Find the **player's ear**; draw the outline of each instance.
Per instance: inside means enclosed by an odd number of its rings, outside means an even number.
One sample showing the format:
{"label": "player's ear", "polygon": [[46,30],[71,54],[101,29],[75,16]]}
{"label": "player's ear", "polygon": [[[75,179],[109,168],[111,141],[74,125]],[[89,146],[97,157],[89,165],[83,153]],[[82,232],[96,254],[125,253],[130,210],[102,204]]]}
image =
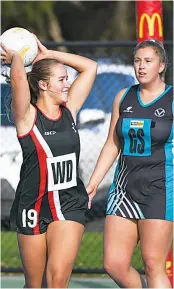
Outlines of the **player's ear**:
{"label": "player's ear", "polygon": [[39,80],[38,84],[40,89],[46,91],[47,89],[47,83],[45,81],[41,80]]}
{"label": "player's ear", "polygon": [[160,64],[159,73],[163,72],[165,69],[165,63],[161,62]]}

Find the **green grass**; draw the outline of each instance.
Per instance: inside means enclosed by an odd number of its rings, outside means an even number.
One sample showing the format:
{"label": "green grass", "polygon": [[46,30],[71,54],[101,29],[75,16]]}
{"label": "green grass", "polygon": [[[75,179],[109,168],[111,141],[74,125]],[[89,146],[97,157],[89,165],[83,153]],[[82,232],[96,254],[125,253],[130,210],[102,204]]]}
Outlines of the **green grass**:
{"label": "green grass", "polygon": [[79,253],[78,254],[75,264],[74,268],[95,268],[99,269],[102,267],[103,259],[103,234],[101,233],[90,232],[86,232],[83,237]]}
{"label": "green grass", "polygon": [[[83,237],[82,242],[79,253],[76,260],[74,268],[84,268],[93,269],[91,268],[101,269],[103,265],[103,233],[86,232]],[[10,267],[21,267],[21,263],[17,243],[17,238],[15,232],[1,232],[1,266]],[[139,269],[143,268],[141,256],[139,247],[138,245],[133,256],[132,263],[133,267]]]}
{"label": "green grass", "polygon": [[1,266],[10,267],[21,267],[21,263],[18,249],[17,240],[17,236],[15,232],[1,232]]}

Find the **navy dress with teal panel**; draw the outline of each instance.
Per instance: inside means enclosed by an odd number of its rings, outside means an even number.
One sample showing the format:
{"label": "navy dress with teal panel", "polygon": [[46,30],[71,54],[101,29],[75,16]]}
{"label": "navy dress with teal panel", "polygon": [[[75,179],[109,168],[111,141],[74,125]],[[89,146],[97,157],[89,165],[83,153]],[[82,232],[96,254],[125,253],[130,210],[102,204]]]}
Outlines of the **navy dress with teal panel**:
{"label": "navy dress with teal panel", "polygon": [[121,150],[116,169],[113,182],[109,191],[107,210],[106,215],[117,215],[122,217],[138,219],[156,219],[173,220],[173,157],[172,153],[173,139],[173,114],[172,110],[173,96],[173,86],[166,85],[165,91],[158,97],[145,106],[141,101],[139,85],[134,85],[127,89],[120,103],[120,116],[116,125],[116,132],[119,138]]}

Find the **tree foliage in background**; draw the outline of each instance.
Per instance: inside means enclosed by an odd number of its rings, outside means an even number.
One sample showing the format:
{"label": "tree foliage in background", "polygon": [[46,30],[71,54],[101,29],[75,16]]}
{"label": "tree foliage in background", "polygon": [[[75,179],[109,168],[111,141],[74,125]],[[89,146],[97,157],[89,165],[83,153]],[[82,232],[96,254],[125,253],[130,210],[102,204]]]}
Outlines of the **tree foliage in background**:
{"label": "tree foliage in background", "polygon": [[2,32],[12,27],[23,27],[29,30],[34,33],[36,33],[38,37],[42,40],[49,40],[60,41],[64,40],[62,34],[58,18],[54,12],[54,9],[56,2],[52,1],[2,1],[1,5],[1,9],[2,13],[1,19],[2,27],[1,25]]}
{"label": "tree foliage in background", "polygon": [[[23,27],[35,33],[43,41],[59,41],[96,40],[136,40],[136,32],[135,1],[2,1],[1,4],[2,15],[1,20],[2,26],[1,28],[3,32],[9,28],[17,26]],[[173,31],[172,32],[173,27],[172,23],[173,17],[173,1],[163,1],[163,11],[165,39],[172,39]]]}

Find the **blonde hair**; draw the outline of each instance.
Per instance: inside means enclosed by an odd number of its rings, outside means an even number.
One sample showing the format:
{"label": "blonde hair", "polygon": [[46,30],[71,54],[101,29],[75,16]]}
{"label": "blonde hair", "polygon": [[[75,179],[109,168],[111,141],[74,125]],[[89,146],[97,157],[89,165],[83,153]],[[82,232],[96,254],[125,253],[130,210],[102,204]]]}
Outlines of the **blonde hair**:
{"label": "blonde hair", "polygon": [[136,53],[140,48],[152,47],[155,52],[159,57],[161,62],[164,63],[165,63],[165,67],[163,71],[160,74],[161,79],[165,75],[168,65],[168,58],[164,47],[162,42],[159,41],[155,39],[150,39],[141,42],[137,44],[134,50],[134,57]]}

